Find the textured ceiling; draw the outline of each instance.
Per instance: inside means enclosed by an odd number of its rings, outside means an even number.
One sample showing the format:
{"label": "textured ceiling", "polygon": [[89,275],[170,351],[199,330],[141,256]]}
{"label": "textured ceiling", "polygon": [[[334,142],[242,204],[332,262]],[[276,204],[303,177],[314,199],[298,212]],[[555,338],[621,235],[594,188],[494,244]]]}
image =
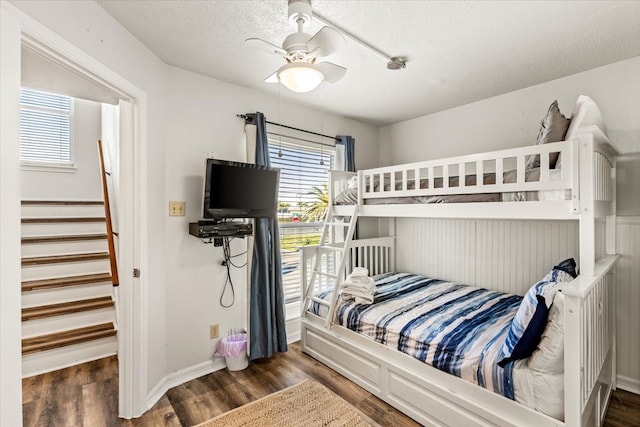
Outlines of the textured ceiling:
{"label": "textured ceiling", "polygon": [[[347,67],[346,76],[335,84],[323,84],[322,105],[326,110],[374,124],[389,124],[465,104],[640,55],[640,1],[358,1],[312,0],[313,9],[336,24],[392,56],[408,57],[407,69],[397,71],[387,70],[385,60],[349,39],[345,49],[325,59]],[[140,1],[98,0],[99,4],[134,35],[168,64],[243,86],[278,94],[278,85],[264,83],[263,79],[285,62],[282,58],[265,51],[245,46],[244,39],[257,36],[280,45],[283,39],[296,29],[287,22],[287,0],[269,1]],[[306,94],[296,94],[283,88],[281,95],[299,103],[320,106],[320,89]],[[313,34],[323,26],[314,21],[306,32]]]}

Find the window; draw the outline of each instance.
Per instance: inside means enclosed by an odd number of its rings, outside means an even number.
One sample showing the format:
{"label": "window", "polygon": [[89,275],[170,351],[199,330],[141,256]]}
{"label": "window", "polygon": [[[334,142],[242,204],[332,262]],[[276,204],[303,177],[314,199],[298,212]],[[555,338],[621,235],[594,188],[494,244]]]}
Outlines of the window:
{"label": "window", "polygon": [[[278,213],[285,303],[291,304],[300,301],[299,247],[307,245],[318,244],[328,204],[328,171],[333,168],[335,153],[335,149],[330,146],[288,140],[286,141],[270,140],[269,151],[272,167],[281,168],[278,202]],[[291,311],[297,313],[296,309]]]}
{"label": "window", "polygon": [[72,145],[73,99],[67,96],[42,92],[22,87],[20,98],[20,161],[26,164],[36,164],[50,166],[73,166]]}

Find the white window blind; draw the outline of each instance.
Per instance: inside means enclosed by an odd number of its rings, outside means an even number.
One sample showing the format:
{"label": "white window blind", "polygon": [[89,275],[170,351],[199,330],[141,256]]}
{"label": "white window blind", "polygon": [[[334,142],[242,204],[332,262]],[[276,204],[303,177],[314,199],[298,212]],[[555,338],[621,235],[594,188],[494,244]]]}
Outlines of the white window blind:
{"label": "white window blind", "polygon": [[[328,201],[328,171],[333,168],[335,151],[333,147],[314,144],[297,143],[291,140],[281,141],[274,139],[269,141],[269,152],[272,167],[281,168],[278,202],[278,213],[285,303],[300,301],[299,247],[307,245],[318,244]],[[281,150],[282,156],[278,156]],[[324,164],[320,164],[322,159]]]}
{"label": "white window blind", "polygon": [[22,87],[20,99],[20,158],[23,163],[39,163],[69,165],[73,164],[72,147],[72,133],[73,99],[67,96],[42,92]]}

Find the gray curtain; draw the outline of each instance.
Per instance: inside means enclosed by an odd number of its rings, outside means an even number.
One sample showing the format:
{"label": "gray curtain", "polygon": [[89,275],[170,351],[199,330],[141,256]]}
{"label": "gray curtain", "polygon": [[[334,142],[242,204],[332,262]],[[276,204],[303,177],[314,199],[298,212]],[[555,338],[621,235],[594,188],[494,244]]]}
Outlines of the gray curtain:
{"label": "gray curtain", "polygon": [[356,171],[355,162],[355,140],[352,136],[344,135],[337,135],[338,142],[336,143],[344,145],[344,170],[354,172]]}
{"label": "gray curtain", "polygon": [[[277,219],[273,218],[257,218],[254,222],[254,246],[251,270],[250,299],[250,323],[249,327],[250,347],[249,360],[272,357],[274,353],[287,351],[287,344],[284,309],[284,297],[279,238],[279,231]],[[247,123],[256,125],[256,140],[255,165],[270,166],[265,116],[261,113],[247,114]]]}
{"label": "gray curtain", "polygon": [[[342,144],[344,147],[344,160],[343,171],[356,172],[355,161],[355,140],[352,136],[344,135],[338,135],[336,138],[338,139],[337,144]],[[353,238],[357,240],[359,233],[359,224],[356,224],[355,232]],[[357,258],[357,252],[356,255]]]}

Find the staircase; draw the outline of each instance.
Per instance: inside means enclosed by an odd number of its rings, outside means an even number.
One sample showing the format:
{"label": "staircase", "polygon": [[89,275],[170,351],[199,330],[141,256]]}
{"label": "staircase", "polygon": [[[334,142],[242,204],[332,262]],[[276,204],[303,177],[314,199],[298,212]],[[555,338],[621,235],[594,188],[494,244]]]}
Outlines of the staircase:
{"label": "staircase", "polygon": [[105,222],[104,205],[102,201],[24,200],[22,204],[22,333],[23,378],[116,354],[117,348],[116,317]]}

